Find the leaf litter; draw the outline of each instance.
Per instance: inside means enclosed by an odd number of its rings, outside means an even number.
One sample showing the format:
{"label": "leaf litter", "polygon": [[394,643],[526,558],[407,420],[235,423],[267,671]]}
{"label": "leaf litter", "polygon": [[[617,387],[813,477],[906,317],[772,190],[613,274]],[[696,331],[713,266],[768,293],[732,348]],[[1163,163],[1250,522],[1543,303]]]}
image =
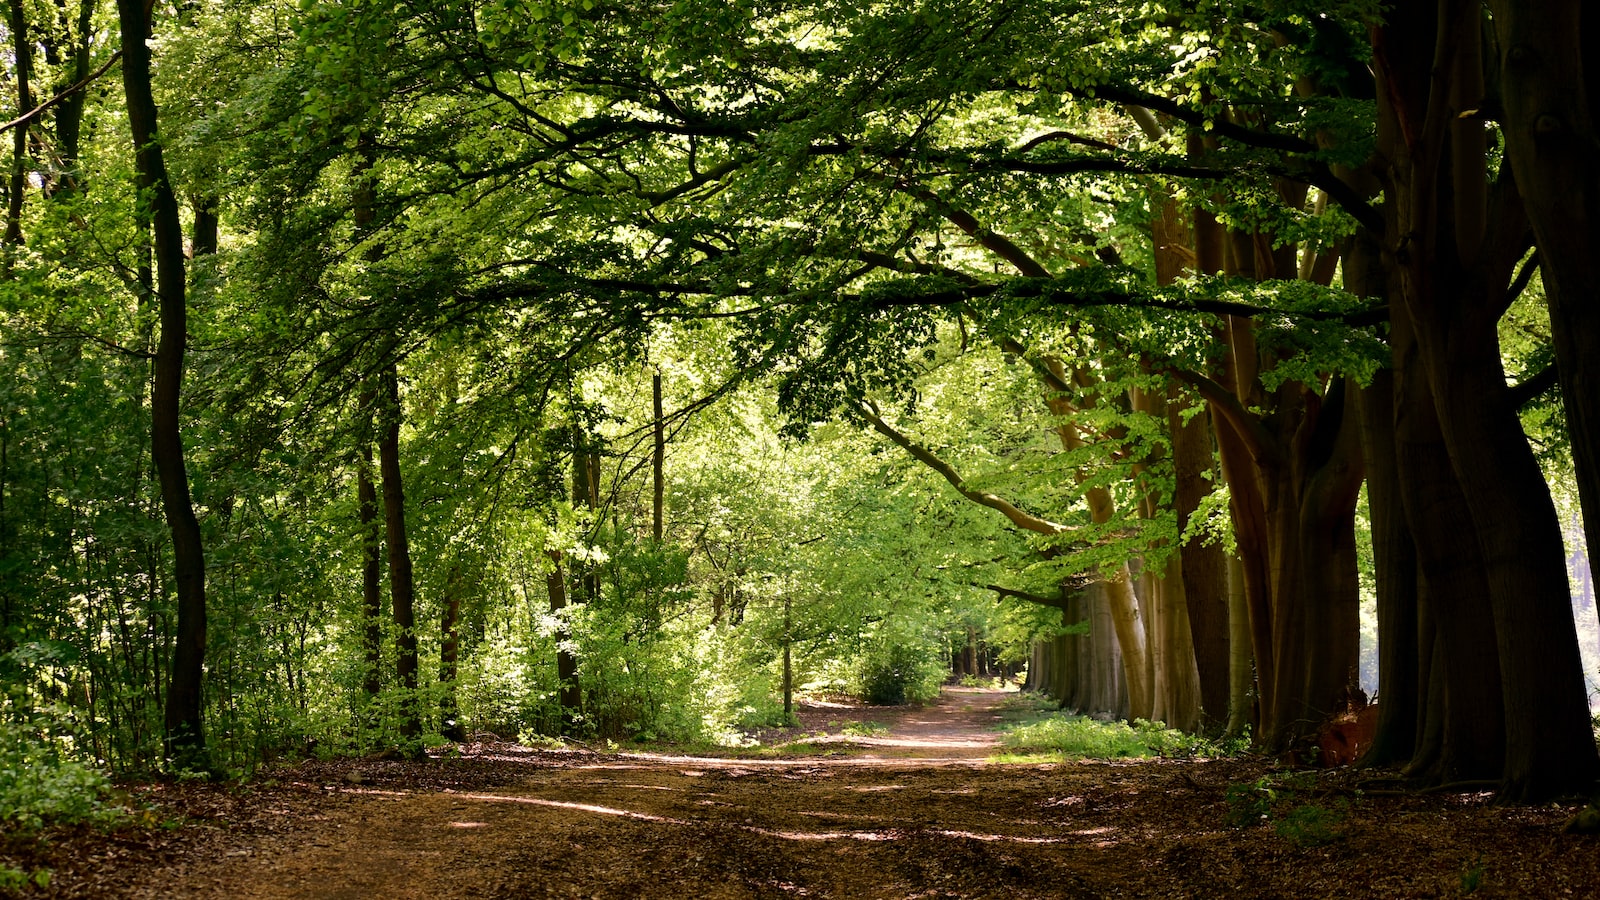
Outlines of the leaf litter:
{"label": "leaf litter", "polygon": [[1600,837],[1561,833],[1580,803],[1502,808],[1485,792],[1434,793],[1370,790],[1375,773],[1353,769],[1292,772],[1261,759],[1154,759],[992,763],[1002,693],[949,690],[930,707],[803,706],[800,728],[758,736],[775,750],[724,756],[530,749],[494,740],[453,746],[449,754],[415,762],[379,759],[309,761],[268,771],[242,786],[187,783],[126,786],[139,812],[117,830],[55,829],[33,837],[0,836],[0,864],[24,872],[50,871],[47,887],[8,888],[14,896],[119,900],[222,897],[261,900],[369,898],[741,898],[1600,897]]}

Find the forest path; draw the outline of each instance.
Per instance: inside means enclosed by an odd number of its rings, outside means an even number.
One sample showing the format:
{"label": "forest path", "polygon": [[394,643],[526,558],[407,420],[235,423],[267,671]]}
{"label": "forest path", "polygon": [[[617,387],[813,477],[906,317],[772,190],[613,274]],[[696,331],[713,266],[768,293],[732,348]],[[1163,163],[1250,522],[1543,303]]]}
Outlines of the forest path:
{"label": "forest path", "polygon": [[[189,828],[122,835],[56,867],[51,896],[109,898],[241,898],[245,900],[453,900],[457,898],[864,898],[1455,897],[1482,879],[1481,897],[1596,896],[1600,863],[1591,838],[1558,833],[1571,808],[1495,808],[1486,795],[1367,796],[1357,791],[1359,772],[1322,776],[1304,795],[1284,789],[1282,799],[1323,811],[1298,831],[1282,832],[1277,818],[1230,826],[1229,787],[1251,799],[1274,768],[1264,760],[1140,760],[997,763],[986,759],[1004,693],[950,689],[940,703],[916,710],[815,705],[800,709],[803,734],[780,758],[536,751],[507,744],[467,746],[463,756],[422,761],[346,760],[303,763],[243,789],[206,785],[151,786],[145,802],[189,816]],[[849,747],[831,738],[845,729],[866,735]]]}

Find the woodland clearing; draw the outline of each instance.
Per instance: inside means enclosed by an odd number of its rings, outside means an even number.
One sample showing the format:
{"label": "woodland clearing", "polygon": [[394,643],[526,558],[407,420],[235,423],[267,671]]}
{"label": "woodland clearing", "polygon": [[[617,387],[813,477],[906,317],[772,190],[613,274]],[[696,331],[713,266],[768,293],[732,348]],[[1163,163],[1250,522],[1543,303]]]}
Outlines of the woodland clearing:
{"label": "woodland clearing", "polygon": [[749,897],[928,898],[1023,897],[1593,897],[1600,891],[1600,860],[1595,837],[1560,833],[1577,806],[1495,807],[1488,791],[1418,793],[1385,790],[1375,773],[1351,769],[1292,773],[1259,759],[1170,759],[994,762],[1006,694],[991,690],[948,687],[938,702],[921,708],[803,704],[798,727],[749,750],[721,757],[664,753],[532,750],[507,743],[471,743],[421,762],[369,759],[302,762],[241,785],[178,784],[129,786],[142,822],[112,831],[62,830],[0,852],[7,863],[52,869],[50,887],[27,896],[118,898],[517,898]]}

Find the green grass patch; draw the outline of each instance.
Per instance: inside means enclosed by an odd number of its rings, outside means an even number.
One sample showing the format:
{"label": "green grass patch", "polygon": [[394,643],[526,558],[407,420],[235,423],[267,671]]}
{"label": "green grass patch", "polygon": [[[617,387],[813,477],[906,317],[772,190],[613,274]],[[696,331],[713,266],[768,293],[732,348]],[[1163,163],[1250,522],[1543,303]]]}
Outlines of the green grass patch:
{"label": "green grass patch", "polygon": [[1141,720],[1131,724],[1119,721],[1106,722],[1084,716],[1054,713],[1040,717],[1036,707],[1019,709],[1021,721],[1003,727],[1002,745],[1010,752],[1000,761],[1019,761],[1024,758],[1044,755],[1060,759],[1097,759],[1210,756],[1229,754],[1230,749],[1200,737]]}
{"label": "green grass patch", "polygon": [[883,735],[889,732],[888,726],[880,722],[872,721],[861,721],[846,723],[840,730],[841,735],[856,737],[874,737]]}

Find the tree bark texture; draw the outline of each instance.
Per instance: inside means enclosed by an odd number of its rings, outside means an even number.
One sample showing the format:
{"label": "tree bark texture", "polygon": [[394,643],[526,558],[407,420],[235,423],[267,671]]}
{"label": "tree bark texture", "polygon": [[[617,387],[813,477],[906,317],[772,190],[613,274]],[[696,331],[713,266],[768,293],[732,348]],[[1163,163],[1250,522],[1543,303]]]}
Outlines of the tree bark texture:
{"label": "tree bark texture", "polygon": [[1373,742],[1363,757],[1363,764],[1378,766],[1403,764],[1411,759],[1415,748],[1420,687],[1416,552],[1400,495],[1399,470],[1395,444],[1394,370],[1387,368],[1376,373],[1370,386],[1361,392],[1362,430],[1374,559],[1378,631],[1380,709]]}

